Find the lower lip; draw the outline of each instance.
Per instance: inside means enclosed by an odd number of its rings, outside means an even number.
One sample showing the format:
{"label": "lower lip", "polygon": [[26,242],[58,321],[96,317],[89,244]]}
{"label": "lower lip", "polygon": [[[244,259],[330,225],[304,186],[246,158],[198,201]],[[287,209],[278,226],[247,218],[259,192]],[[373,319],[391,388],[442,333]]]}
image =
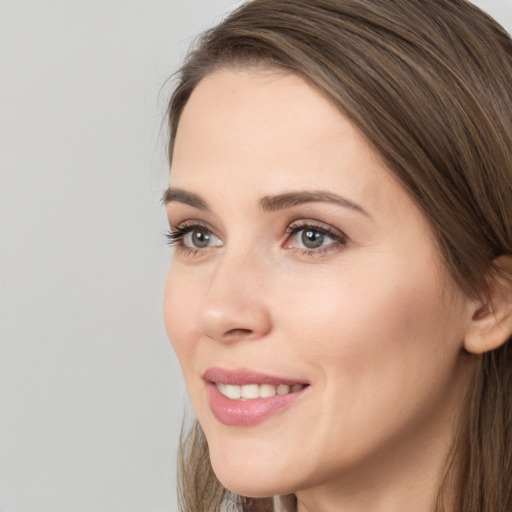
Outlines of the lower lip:
{"label": "lower lip", "polygon": [[208,396],[211,409],[216,419],[224,425],[231,426],[245,427],[255,425],[262,422],[274,414],[289,406],[303,394],[304,390],[283,395],[274,395],[273,397],[253,399],[243,401],[230,399],[221,393],[213,383],[208,383],[207,388]]}

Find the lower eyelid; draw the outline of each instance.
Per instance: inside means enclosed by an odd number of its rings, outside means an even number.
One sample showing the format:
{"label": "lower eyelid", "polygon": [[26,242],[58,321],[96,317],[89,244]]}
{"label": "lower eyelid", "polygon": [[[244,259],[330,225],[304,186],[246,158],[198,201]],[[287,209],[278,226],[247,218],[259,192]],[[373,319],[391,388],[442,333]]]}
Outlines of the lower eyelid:
{"label": "lower eyelid", "polygon": [[192,258],[197,256],[202,255],[206,252],[205,251],[200,249],[192,248],[186,246],[180,245],[179,244],[176,248],[177,251],[181,253],[184,258]]}
{"label": "lower eyelid", "polygon": [[332,241],[326,245],[316,248],[312,248],[302,247],[295,244],[286,244],[282,247],[285,249],[301,256],[314,258],[315,257],[322,258],[320,257],[326,256],[330,253],[334,254],[341,251],[345,249],[347,243],[347,239],[338,239],[332,238]]}

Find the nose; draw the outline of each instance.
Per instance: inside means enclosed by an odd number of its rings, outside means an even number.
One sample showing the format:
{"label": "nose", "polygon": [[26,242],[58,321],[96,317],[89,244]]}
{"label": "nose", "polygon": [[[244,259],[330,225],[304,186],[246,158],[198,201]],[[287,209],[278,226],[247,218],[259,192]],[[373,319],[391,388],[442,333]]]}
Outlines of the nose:
{"label": "nose", "polygon": [[206,293],[202,300],[199,327],[201,334],[211,339],[226,343],[242,340],[255,340],[260,339],[267,335],[272,329],[272,320],[268,305],[266,294],[266,273],[261,264],[248,254],[230,255],[226,252],[215,264],[211,274]]}

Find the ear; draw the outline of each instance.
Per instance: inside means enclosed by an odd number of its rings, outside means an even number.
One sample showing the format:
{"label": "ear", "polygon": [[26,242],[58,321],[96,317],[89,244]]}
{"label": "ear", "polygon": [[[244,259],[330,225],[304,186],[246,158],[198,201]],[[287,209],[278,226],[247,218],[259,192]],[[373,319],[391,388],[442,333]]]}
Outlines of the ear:
{"label": "ear", "polygon": [[498,257],[493,263],[494,268],[489,277],[489,291],[486,301],[478,305],[472,317],[464,339],[464,346],[467,351],[474,354],[481,354],[496,349],[505,343],[512,336],[512,255],[506,255]]}

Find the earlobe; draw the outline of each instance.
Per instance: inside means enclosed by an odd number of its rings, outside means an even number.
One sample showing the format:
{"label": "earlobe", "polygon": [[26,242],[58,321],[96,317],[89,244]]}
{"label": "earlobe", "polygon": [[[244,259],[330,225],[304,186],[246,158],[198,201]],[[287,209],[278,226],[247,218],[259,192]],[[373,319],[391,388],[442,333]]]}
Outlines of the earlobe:
{"label": "earlobe", "polygon": [[487,301],[479,306],[474,313],[465,335],[464,346],[467,351],[474,354],[481,354],[496,349],[505,343],[512,335],[512,255],[498,257],[494,262],[494,270],[489,282],[489,291]]}

